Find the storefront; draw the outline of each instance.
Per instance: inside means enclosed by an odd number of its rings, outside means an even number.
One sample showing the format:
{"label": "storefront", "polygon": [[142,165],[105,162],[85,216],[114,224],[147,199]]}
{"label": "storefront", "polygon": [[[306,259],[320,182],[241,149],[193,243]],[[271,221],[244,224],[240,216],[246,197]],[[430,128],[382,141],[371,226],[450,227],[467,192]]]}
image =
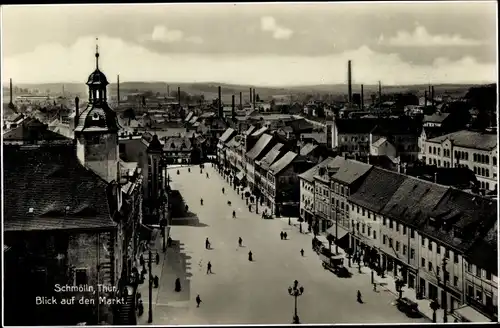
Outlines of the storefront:
{"label": "storefront", "polygon": [[492,320],[473,308],[469,305],[464,305],[460,307],[456,309],[455,309],[451,315],[453,317],[459,322],[472,322],[479,323],[492,322]]}
{"label": "storefront", "polygon": [[342,249],[346,250],[349,249],[349,232],[344,228],[338,225],[334,224],[326,230],[329,240],[330,240],[336,245]]}

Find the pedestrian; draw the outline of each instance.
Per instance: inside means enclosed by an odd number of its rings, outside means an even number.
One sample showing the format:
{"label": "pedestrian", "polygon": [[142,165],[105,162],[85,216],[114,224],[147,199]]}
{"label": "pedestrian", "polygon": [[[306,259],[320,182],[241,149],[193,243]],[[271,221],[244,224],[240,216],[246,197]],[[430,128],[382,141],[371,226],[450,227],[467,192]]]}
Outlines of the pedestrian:
{"label": "pedestrian", "polygon": [[190,173],[190,168],[188,168],[188,172]]}
{"label": "pedestrian", "polygon": [[136,295],[136,302],[138,305],[141,298],[141,296],[142,296],[140,292],[137,292]]}
{"label": "pedestrian", "polygon": [[206,173],[206,178],[209,179],[209,175],[210,174]]}
{"label": "pedestrian", "polygon": [[167,246],[170,247],[172,246],[172,238],[169,236],[167,239]]}
{"label": "pedestrian", "polygon": [[236,214],[234,209],[232,214],[233,218],[236,218]]}
{"label": "pedestrian", "polygon": [[282,230],[280,233],[280,237],[282,241],[284,238],[284,234]]}
{"label": "pedestrian", "polygon": [[251,205],[248,206],[249,212],[251,212]]}
{"label": "pedestrian", "polygon": [[300,251],[302,258],[304,255],[304,251],[302,248]]}
{"label": "pedestrian", "polygon": [[362,300],[361,292],[358,290],[357,293],[357,300],[359,303],[363,303]]}
{"label": "pedestrian", "polygon": [[160,257],[158,251],[156,254],[156,263],[158,266],[160,259]]}
{"label": "pedestrian", "polygon": [[158,288],[159,284],[159,278],[156,274],[153,279],[154,288]]}
{"label": "pedestrian", "polygon": [[202,206],[203,204],[203,199],[201,197],[200,202]]}
{"label": "pedestrian", "polygon": [[142,300],[140,299],[137,306],[138,312],[138,316],[142,316],[143,312],[144,312],[144,308]]}
{"label": "pedestrian", "polygon": [[253,255],[251,251],[249,251],[248,255],[248,259],[251,263],[253,260]]}
{"label": "pedestrian", "polygon": [[242,244],[242,239],[243,238],[239,237],[238,242],[238,243],[241,248]]}
{"label": "pedestrian", "polygon": [[145,266],[145,262],[143,254],[141,254],[140,257],[140,265],[144,267]]}
{"label": "pedestrian", "polygon": [[284,236],[284,240],[287,240],[287,232],[284,232],[283,235]]}
{"label": "pedestrian", "polygon": [[223,186],[222,191],[223,195],[225,192],[225,188]]}
{"label": "pedestrian", "polygon": [[206,249],[210,249],[210,243],[208,238],[207,236],[205,243],[205,247]]}
{"label": "pedestrian", "polygon": [[196,299],[197,307],[199,307],[201,302],[202,302],[200,296],[198,295],[197,294]]}
{"label": "pedestrian", "polygon": [[291,225],[291,219],[289,216],[288,221],[288,225]]}
{"label": "pedestrian", "polygon": [[178,278],[176,278],[175,283],[175,292],[180,292],[181,290],[181,286],[180,279]]}
{"label": "pedestrian", "polygon": [[207,274],[212,273],[212,265],[210,261],[207,263]]}
{"label": "pedestrian", "polygon": [[299,232],[302,233],[302,223],[299,223]]}

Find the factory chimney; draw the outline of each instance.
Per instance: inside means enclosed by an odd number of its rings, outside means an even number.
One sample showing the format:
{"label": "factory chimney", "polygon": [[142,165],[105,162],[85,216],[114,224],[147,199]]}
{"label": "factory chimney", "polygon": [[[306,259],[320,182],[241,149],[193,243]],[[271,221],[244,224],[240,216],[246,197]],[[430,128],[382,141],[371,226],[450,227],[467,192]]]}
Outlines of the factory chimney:
{"label": "factory chimney", "polygon": [[349,60],[348,63],[348,101],[350,105],[352,101],[352,81],[351,60]]}
{"label": "factory chimney", "polygon": [[221,119],[223,117],[223,113],[222,100],[221,90],[221,86],[219,86],[218,89],[218,115]]}
{"label": "factory chimney", "polygon": [[9,104],[12,108],[13,104],[13,93],[12,78],[10,78],[10,87],[9,91],[10,95],[10,100]]}
{"label": "factory chimney", "polygon": [[178,104],[180,108],[181,105],[181,92],[180,87],[178,87],[177,94],[178,100]]}
{"label": "factory chimney", "polygon": [[232,120],[234,121],[236,116],[235,107],[235,95],[232,95],[232,111],[231,109]]}
{"label": "factory chimney", "polygon": [[428,96],[428,92],[429,91],[425,90],[424,101],[424,106],[427,107]]}
{"label": "factory chimney", "polygon": [[379,104],[382,104],[382,94],[381,81],[379,81],[378,86],[379,100]]}
{"label": "factory chimney", "polygon": [[249,102],[251,106],[253,103],[252,98],[253,100],[252,93],[252,88],[249,88],[250,94],[250,99]]}
{"label": "factory chimney", "polygon": [[239,109],[241,110],[243,109],[242,100],[242,92],[240,92],[239,95]]}
{"label": "factory chimney", "polygon": [[117,79],[117,102],[119,106],[120,103],[120,78],[118,74]]}
{"label": "factory chimney", "polygon": [[79,114],[79,98],[77,97],[75,97],[75,111],[74,124],[74,128],[76,128],[78,124]]}
{"label": "factory chimney", "polygon": [[167,83],[167,97],[170,97],[170,93],[169,86]]}
{"label": "factory chimney", "polygon": [[363,111],[364,107],[364,86],[365,85],[361,84],[361,95],[360,104],[361,104],[360,106]]}
{"label": "factory chimney", "polygon": [[256,101],[256,96],[255,87],[253,90],[253,106],[255,109]]}
{"label": "factory chimney", "polygon": [[435,106],[435,99],[434,86],[432,86],[431,89],[431,96],[432,106]]}

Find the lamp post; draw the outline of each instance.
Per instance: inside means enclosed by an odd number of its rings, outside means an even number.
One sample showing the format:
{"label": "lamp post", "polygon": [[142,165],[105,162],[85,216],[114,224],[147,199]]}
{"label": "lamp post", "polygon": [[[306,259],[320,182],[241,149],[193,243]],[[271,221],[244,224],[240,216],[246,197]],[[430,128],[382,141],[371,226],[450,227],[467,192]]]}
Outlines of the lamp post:
{"label": "lamp post", "polygon": [[294,309],[293,324],[300,324],[299,315],[298,317],[297,308],[297,299],[302,295],[304,291],[304,287],[298,285],[298,281],[296,280],[295,279],[293,286],[294,287],[290,286],[288,288],[288,294],[294,297]]}
{"label": "lamp post", "polygon": [[152,323],[153,321],[153,315],[152,296],[153,283],[152,268],[152,252],[150,248],[149,250],[148,268],[149,270],[149,308],[148,319],[148,323]]}

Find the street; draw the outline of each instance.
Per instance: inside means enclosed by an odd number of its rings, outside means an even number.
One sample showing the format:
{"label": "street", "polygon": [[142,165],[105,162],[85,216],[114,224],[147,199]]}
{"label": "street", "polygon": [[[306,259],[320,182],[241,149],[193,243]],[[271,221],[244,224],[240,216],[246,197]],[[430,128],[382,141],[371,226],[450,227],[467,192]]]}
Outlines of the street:
{"label": "street", "polygon": [[[356,267],[349,270],[354,273],[352,278],[342,279],[323,269],[317,254],[311,250],[311,234],[302,234],[294,227],[289,226],[286,219],[263,220],[260,214],[250,213],[242,198],[215,170],[210,164],[206,164],[202,175],[198,166],[192,167],[190,174],[187,167],[170,169],[171,187],[180,191],[193,215],[178,225],[174,222],[170,232],[174,244],[167,252],[160,279],[160,286],[154,309],[153,324],[185,325],[208,324],[291,324],[294,311],[294,300],[287,290],[296,278],[304,289],[304,294],[298,298],[298,313],[301,323],[423,323],[428,319],[412,319],[397,310],[393,303],[396,297],[392,294],[381,289],[377,293],[372,290],[369,273],[358,274]],[[181,279],[182,291],[178,293],[174,291],[175,278]],[[363,305],[356,301],[357,289],[362,292]],[[280,231],[288,232],[288,240],[280,240]],[[213,249],[205,250],[205,238],[210,240]],[[206,274],[208,260],[212,265],[212,274]],[[202,304],[197,309],[195,299],[199,294]],[[248,261],[248,251],[253,252],[253,262]],[[243,247],[238,246],[238,237],[243,238]],[[236,210],[236,219],[232,218],[232,210]],[[301,248],[305,251],[303,258],[300,253]],[[204,201],[203,207],[199,202],[202,197]],[[220,191],[225,187],[225,195]],[[226,204],[229,199],[233,205]],[[148,316],[146,307],[144,316]],[[208,171],[209,179],[205,178]]]}

